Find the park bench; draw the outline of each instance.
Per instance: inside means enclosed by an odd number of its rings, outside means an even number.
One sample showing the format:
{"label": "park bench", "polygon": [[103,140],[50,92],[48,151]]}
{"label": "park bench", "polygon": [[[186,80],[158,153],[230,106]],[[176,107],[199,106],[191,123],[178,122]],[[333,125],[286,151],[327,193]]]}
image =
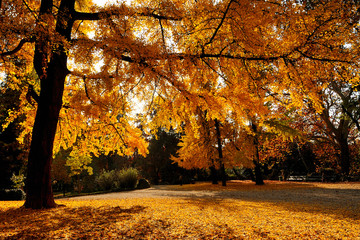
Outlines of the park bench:
{"label": "park bench", "polygon": [[309,176],[303,175],[290,175],[287,179],[287,181],[299,181],[316,182],[334,182],[338,180],[336,175],[322,175],[324,176],[318,175]]}
{"label": "park bench", "polygon": [[287,181],[306,181],[306,175],[290,175],[287,179]]}

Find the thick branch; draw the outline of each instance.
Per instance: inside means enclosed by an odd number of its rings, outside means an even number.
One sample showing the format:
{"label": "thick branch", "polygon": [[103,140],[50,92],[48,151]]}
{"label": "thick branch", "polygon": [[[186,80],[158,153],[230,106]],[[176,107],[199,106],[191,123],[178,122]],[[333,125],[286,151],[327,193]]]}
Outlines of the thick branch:
{"label": "thick branch", "polygon": [[[219,54],[208,53],[194,54],[171,54],[175,57],[180,58],[178,59],[192,58],[196,58],[200,59],[205,58],[218,58],[233,59],[237,60],[258,61],[272,61],[280,59],[288,59],[289,55],[293,53],[291,51],[290,53],[286,53],[281,55],[257,56],[249,56],[239,55],[223,54],[219,53]],[[343,60],[339,59],[323,58],[311,56],[299,51],[299,52],[302,56],[311,60],[327,62],[347,63],[351,63],[351,61]]]}
{"label": "thick branch", "polygon": [[107,18],[112,15],[108,12],[89,13],[77,12],[75,12],[74,15],[74,19],[77,20],[99,20]]}
{"label": "thick branch", "polygon": [[0,56],[7,56],[12,55],[20,51],[24,44],[30,42],[35,42],[35,37],[32,36],[32,37],[25,38],[21,40],[17,46],[12,50],[6,52],[0,53]]}
{"label": "thick branch", "polygon": [[38,104],[40,100],[40,97],[39,96],[35,91],[33,87],[33,85],[29,84],[28,86],[28,90],[26,94],[26,100],[32,105],[34,105],[32,99]]}
{"label": "thick branch", "polygon": [[119,9],[119,10],[110,11],[93,13],[75,12],[74,15],[74,19],[79,20],[99,20],[108,18],[112,16],[122,15],[126,15],[150,17],[160,20],[167,20],[178,21],[182,20],[182,16],[169,16],[157,14],[153,10],[149,9],[146,9],[146,11],[132,14],[126,13],[126,11],[124,10]]}
{"label": "thick branch", "polygon": [[358,120],[346,109],[344,105],[341,105],[341,106],[343,110],[350,118],[356,126],[359,131],[360,131],[360,125]]}

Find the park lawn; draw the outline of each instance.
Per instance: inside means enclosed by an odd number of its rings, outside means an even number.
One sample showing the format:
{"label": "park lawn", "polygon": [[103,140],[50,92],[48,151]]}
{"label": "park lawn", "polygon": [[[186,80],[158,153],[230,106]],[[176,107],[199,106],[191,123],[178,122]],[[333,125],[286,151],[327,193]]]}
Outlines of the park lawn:
{"label": "park lawn", "polygon": [[[360,211],[350,212],[340,208],[322,206],[324,205],[287,202],[255,201],[235,199],[187,198],[138,198],[136,199],[75,200],[58,200],[57,203],[66,205],[55,209],[33,210],[21,208],[23,201],[0,202],[0,239],[143,239],[353,239],[360,239]],[[196,188],[188,184],[187,188]]]}

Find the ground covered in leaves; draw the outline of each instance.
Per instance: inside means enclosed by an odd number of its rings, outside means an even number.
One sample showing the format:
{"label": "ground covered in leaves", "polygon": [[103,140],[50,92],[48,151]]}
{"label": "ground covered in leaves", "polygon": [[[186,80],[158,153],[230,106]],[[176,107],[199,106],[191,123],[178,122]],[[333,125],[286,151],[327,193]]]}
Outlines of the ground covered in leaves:
{"label": "ground covered in leaves", "polygon": [[[33,210],[21,208],[23,202],[19,201],[7,202],[0,202],[0,239],[360,239],[360,209],[359,205],[360,189],[360,184],[296,184],[269,182],[264,186],[257,186],[247,182],[232,182],[226,188],[205,183],[192,185],[163,187],[175,194],[162,197],[159,194],[153,197],[143,190],[144,197],[131,198],[73,199],[58,200],[57,203],[66,205],[55,209]],[[317,196],[316,201],[297,201],[296,198],[308,198],[303,193],[312,193]],[[197,196],[199,192],[210,192],[210,194]],[[179,194],[184,192],[192,195]],[[349,203],[344,205],[344,199]],[[118,193],[123,195],[128,193]]]}

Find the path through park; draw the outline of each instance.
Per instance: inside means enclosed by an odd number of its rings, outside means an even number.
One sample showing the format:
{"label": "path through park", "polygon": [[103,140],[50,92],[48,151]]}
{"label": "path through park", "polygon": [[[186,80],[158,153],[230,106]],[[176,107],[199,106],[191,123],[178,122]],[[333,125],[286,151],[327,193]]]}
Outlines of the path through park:
{"label": "path through park", "polygon": [[104,194],[83,196],[71,198],[73,200],[90,200],[111,199],[144,198],[174,198],[197,199],[209,198],[212,199],[233,199],[251,201],[259,201],[280,202],[309,204],[315,204],[327,207],[343,208],[350,211],[360,208],[360,183],[321,183],[289,182],[267,181],[268,186],[256,186],[250,181],[230,181],[227,186],[221,189],[217,188],[211,188],[208,183],[199,183],[192,185],[175,186],[159,185],[152,186],[151,188],[133,191],[117,192]]}
{"label": "path through park", "polygon": [[255,186],[251,181],[232,181],[225,187],[208,183],[201,183],[179,186],[154,186],[148,189],[59,199],[55,201],[63,206],[52,209],[34,210],[22,208],[23,201],[1,202],[0,209],[0,239],[192,239],[277,239],[337,239],[360,240],[360,183],[302,183],[269,181],[263,186]]}

